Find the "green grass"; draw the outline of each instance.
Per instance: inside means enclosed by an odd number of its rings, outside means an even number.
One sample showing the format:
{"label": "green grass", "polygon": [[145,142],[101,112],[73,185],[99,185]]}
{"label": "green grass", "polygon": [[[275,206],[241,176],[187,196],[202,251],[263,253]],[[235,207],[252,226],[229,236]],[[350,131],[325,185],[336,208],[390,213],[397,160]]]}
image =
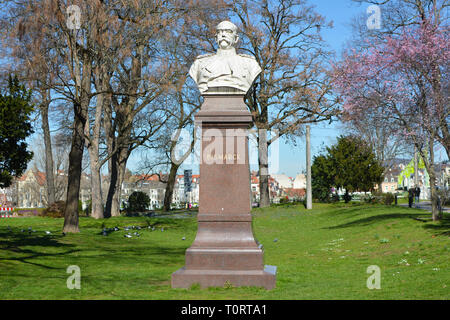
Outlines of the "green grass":
{"label": "green grass", "polygon": [[[197,227],[196,218],[180,219],[136,217],[123,217],[100,220],[80,218],[80,233],[61,236],[62,220],[42,217],[0,219],[0,299],[245,299],[450,299],[450,217],[439,223],[418,221],[413,218],[431,216],[426,211],[401,207],[376,205],[340,204],[330,205],[314,204],[314,209],[307,212],[302,205],[287,205],[253,210],[255,236],[265,247],[265,264],[277,266],[277,286],[272,291],[259,288],[217,288],[201,289],[197,286],[187,289],[170,289],[170,275],[184,265],[184,253],[194,240]],[[142,230],[140,238],[124,238],[125,231],[121,230],[102,237],[102,227],[137,225],[144,226],[149,224],[156,226],[156,231]],[[69,276],[66,272],[68,265],[78,265],[81,270],[81,290],[69,290],[65,284]],[[381,268],[381,290],[370,290],[366,287],[367,269],[372,264]],[[30,234],[26,231],[30,225],[36,232]],[[44,230],[51,230],[53,235],[45,235]]]}

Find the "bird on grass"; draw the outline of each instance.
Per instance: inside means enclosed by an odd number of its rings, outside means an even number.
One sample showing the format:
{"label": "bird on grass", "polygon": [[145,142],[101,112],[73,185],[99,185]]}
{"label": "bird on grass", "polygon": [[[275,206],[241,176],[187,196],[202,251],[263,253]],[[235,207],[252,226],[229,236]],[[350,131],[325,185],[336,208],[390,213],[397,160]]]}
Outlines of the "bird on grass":
{"label": "bird on grass", "polygon": [[49,231],[45,231],[46,234],[49,235],[52,233]]}

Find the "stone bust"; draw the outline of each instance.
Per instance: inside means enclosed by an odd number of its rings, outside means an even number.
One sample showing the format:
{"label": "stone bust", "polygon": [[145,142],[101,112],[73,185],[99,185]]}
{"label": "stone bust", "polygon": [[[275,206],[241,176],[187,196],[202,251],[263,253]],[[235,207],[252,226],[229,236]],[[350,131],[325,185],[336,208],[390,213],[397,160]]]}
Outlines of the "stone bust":
{"label": "stone bust", "polygon": [[237,54],[235,46],[239,39],[236,25],[228,21],[222,21],[216,28],[216,41],[218,45],[218,51],[214,54],[207,54],[198,56],[191,67],[189,73],[196,83],[202,95],[213,94],[246,94],[255,79],[262,70],[254,57],[246,54]]}

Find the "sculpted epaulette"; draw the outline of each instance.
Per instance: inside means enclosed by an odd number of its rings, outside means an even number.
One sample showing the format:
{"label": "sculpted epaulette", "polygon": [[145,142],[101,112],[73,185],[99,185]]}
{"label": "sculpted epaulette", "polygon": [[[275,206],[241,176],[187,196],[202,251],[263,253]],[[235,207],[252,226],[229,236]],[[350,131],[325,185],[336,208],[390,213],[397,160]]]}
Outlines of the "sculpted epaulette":
{"label": "sculpted epaulette", "polygon": [[200,59],[208,57],[215,55],[214,53],[207,53],[209,54],[205,54],[197,56],[196,60],[197,59]]}
{"label": "sculpted epaulette", "polygon": [[245,54],[240,53],[239,55],[238,53],[239,56],[252,59],[255,60],[257,59],[255,57],[251,55]]}

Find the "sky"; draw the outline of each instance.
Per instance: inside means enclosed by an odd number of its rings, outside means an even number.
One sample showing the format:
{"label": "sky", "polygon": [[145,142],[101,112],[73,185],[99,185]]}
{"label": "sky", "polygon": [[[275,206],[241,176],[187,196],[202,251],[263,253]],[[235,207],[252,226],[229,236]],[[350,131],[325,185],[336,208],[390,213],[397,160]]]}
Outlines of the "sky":
{"label": "sky", "polygon": [[[334,52],[339,56],[345,42],[351,38],[351,30],[350,23],[355,16],[361,13],[365,13],[368,6],[365,4],[361,5],[350,0],[310,0],[309,3],[316,6],[316,11],[325,17],[329,21],[333,21],[333,29],[322,29],[322,35],[325,41]],[[306,158],[305,137],[299,137],[296,142],[296,146],[287,143],[281,138],[278,145],[274,147],[279,150],[277,159],[272,157],[274,165],[269,168],[270,173],[283,174],[294,177],[306,169]],[[320,153],[325,147],[335,143],[337,137],[344,133],[339,128],[341,123],[334,123],[330,124],[324,122],[316,125],[311,124],[311,150],[312,156]],[[133,152],[127,164],[129,169],[134,172],[138,169],[143,155],[139,152]],[[183,169],[192,169],[194,174],[198,172],[198,165],[193,164],[184,164],[178,174],[183,174]],[[257,161],[251,161],[251,169],[258,170]]]}
{"label": "sky", "polygon": [[[333,21],[333,29],[322,29],[322,35],[325,41],[330,47],[339,56],[345,44],[351,37],[351,22],[353,18],[362,12],[366,12],[368,5],[366,4],[361,5],[350,0],[315,0],[310,2],[316,6],[316,11],[321,14],[328,20]],[[305,137],[298,139],[296,147],[282,142],[280,144],[280,154],[279,173],[283,173],[292,177],[306,169],[306,146]],[[331,145],[335,143],[338,136],[343,134],[340,123],[335,123],[329,124],[326,122],[315,125],[311,123],[311,151],[312,157],[317,154],[321,153],[325,146]]]}
{"label": "sky", "polygon": [[[311,0],[308,2],[316,7],[316,11],[325,17],[327,21],[333,21],[333,28],[329,29],[322,29],[321,34],[331,50],[335,51],[338,58],[347,41],[352,37],[351,22],[354,17],[363,14],[369,16],[365,13],[369,4],[360,4],[350,0]],[[305,137],[300,137],[296,139],[296,144],[288,143],[282,138],[278,140],[278,144],[273,144],[269,150],[270,154],[274,150],[279,151],[273,153],[273,165],[269,167],[269,172],[273,174],[284,174],[293,177],[306,170],[306,160]],[[338,136],[345,133],[340,129],[343,124],[336,122],[330,123],[324,122],[319,124],[311,124],[311,150],[312,156],[319,154],[324,150],[325,146],[329,146],[335,143]],[[138,149],[133,152],[128,161],[127,166],[133,173],[137,173],[142,162],[143,156],[142,152]],[[179,174],[183,174],[183,169],[192,169],[194,174],[198,173],[199,169],[198,164],[192,161],[187,161],[180,169]],[[252,170],[258,170],[257,159],[256,157],[257,151],[253,150],[250,157]],[[446,156],[438,155],[438,161],[446,159]],[[104,169],[106,172],[106,165]]]}

